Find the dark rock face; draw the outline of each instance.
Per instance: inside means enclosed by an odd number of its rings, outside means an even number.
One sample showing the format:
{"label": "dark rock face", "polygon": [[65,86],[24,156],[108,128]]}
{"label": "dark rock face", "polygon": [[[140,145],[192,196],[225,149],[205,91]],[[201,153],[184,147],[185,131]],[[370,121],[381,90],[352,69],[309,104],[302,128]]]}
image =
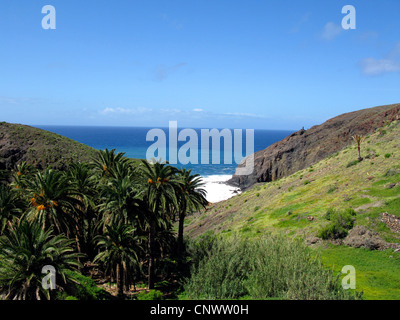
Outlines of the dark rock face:
{"label": "dark rock face", "polygon": [[365,109],[340,115],[327,121],[320,125],[314,126],[307,130],[302,129],[261,151],[254,153],[254,169],[252,174],[246,176],[242,175],[234,175],[229,183],[244,189],[248,188],[254,184],[260,182],[270,182],[294,173],[307,167],[337,152],[352,143],[354,134],[359,134],[364,136],[372,133],[377,129],[392,121],[399,119],[400,115],[400,104],[395,104]]}
{"label": "dark rock face", "polygon": [[3,135],[0,140],[0,170],[11,170],[16,163],[17,163],[19,159],[23,159],[23,157],[26,152],[23,148],[17,147],[13,145],[12,141],[9,140]]}

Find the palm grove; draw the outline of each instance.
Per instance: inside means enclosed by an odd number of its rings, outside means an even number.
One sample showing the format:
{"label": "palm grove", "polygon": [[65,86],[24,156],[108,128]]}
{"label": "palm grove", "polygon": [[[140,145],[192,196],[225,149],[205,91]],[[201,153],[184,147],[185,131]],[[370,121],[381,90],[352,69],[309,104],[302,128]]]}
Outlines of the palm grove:
{"label": "palm grove", "polygon": [[[61,171],[49,168],[41,171],[33,169],[25,163],[19,164],[9,178],[0,184],[0,293],[3,299],[52,299],[67,288],[69,283],[77,282],[77,276],[90,266],[98,268],[105,277],[116,282],[119,296],[123,296],[125,290],[139,281],[146,281],[148,289],[153,289],[160,270],[171,273],[171,265],[178,267],[184,259],[184,247],[183,228],[185,216],[188,212],[202,210],[207,204],[200,176],[188,170],[176,168],[165,163],[136,162],[113,150],[100,150],[91,163],[72,163],[67,170]],[[42,287],[42,268],[46,265],[52,265],[57,273],[57,290],[47,290]],[[178,225],[177,237],[174,231],[175,221]]]}

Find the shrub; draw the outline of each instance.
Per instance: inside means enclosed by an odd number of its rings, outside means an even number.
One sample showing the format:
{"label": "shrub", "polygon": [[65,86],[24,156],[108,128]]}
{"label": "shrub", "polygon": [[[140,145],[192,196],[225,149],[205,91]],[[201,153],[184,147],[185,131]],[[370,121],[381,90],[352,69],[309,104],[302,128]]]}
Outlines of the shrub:
{"label": "shrub", "polygon": [[386,158],[390,158],[391,156],[391,154],[389,153],[387,153],[383,156]]}
{"label": "shrub", "polygon": [[348,232],[345,228],[338,224],[332,223],[330,223],[330,224],[320,230],[318,234],[318,237],[325,240],[332,239],[338,239],[343,238],[347,236]]}
{"label": "shrub", "polygon": [[331,185],[330,187],[329,185],[328,193],[332,193],[337,190],[337,187],[335,185]]}
{"label": "shrub", "polygon": [[[186,247],[188,253],[191,258],[191,261],[193,265],[198,265],[199,261],[203,259],[213,247],[215,243],[217,240],[216,236],[211,232],[207,232],[202,235],[196,240],[192,240],[188,237]],[[229,229],[226,231],[228,232],[231,230]]]}
{"label": "shrub", "polygon": [[151,290],[147,292],[145,291],[143,291],[136,295],[136,298],[139,300],[162,300],[163,298],[163,294],[161,291],[157,290]]}
{"label": "shrub", "polygon": [[324,218],[329,221],[331,216],[332,215],[336,213],[336,210],[333,208],[329,208],[326,213],[325,212]]}
{"label": "shrub", "polygon": [[246,239],[235,236],[228,238],[218,238],[213,244],[210,251],[193,267],[191,276],[184,286],[186,295],[191,299],[237,299],[241,298],[258,299],[276,298],[305,300],[310,299],[345,299],[359,297],[344,291],[332,271],[324,268],[319,258],[315,256],[315,252],[306,246],[303,241],[290,239],[283,236],[271,236],[258,238]]}
{"label": "shrub", "polygon": [[68,286],[65,293],[68,295],[63,299],[67,299],[72,300],[71,296],[79,300],[106,300],[112,297],[108,292],[101,288],[97,286],[95,282],[89,277],[87,277],[77,272],[71,271],[65,271],[78,282],[77,283],[73,283]]}
{"label": "shrub", "polygon": [[350,161],[347,165],[346,167],[349,168],[349,167],[357,165],[359,162],[358,160],[352,160],[354,161]]}
{"label": "shrub", "polygon": [[330,212],[329,209],[325,217],[331,222],[327,226],[323,227],[318,233],[318,237],[319,237],[325,240],[330,239],[339,239],[343,238],[347,236],[349,230],[352,229],[354,224],[356,213],[353,209],[350,208],[343,211],[337,211],[333,209]]}
{"label": "shrub", "polygon": [[397,170],[393,169],[395,168],[390,168],[385,174],[385,175],[383,176],[388,177],[394,176],[398,174]]}
{"label": "shrub", "polygon": [[349,215],[353,217],[355,217],[357,214],[355,210],[351,208],[348,208],[344,210],[344,213]]}
{"label": "shrub", "polygon": [[387,131],[381,128],[379,128],[378,131],[379,131],[379,135],[382,136],[388,133],[387,132]]}

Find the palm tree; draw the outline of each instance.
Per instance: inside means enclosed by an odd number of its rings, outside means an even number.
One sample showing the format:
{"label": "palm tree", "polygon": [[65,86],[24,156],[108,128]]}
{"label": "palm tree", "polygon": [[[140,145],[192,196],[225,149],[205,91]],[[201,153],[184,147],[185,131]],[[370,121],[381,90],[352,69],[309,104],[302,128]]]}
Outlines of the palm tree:
{"label": "palm tree", "polygon": [[159,251],[161,260],[162,259],[170,252],[172,252],[176,245],[176,240],[175,235],[172,229],[172,225],[170,225],[166,228],[157,228],[154,237],[154,242],[157,247],[155,248],[159,248],[160,252]]}
{"label": "palm tree", "polygon": [[365,139],[363,136],[356,134],[352,136],[353,140],[356,142],[358,151],[358,160],[359,162],[363,160],[362,159],[360,149],[361,142]]}
{"label": "palm tree", "polygon": [[30,175],[33,171],[33,168],[25,162],[21,162],[21,163],[15,166],[12,176],[12,186],[16,189],[20,191],[26,188]]}
{"label": "palm tree", "polygon": [[148,289],[154,289],[154,244],[157,227],[166,227],[171,217],[174,208],[178,208],[178,199],[176,193],[176,191],[181,183],[176,176],[177,169],[164,163],[156,162],[151,165],[146,161],[142,161],[144,165],[141,169],[146,186],[145,189],[144,199],[147,203],[148,207],[148,214],[146,218],[146,222],[148,233]]}
{"label": "palm tree", "polygon": [[96,208],[95,199],[98,193],[98,183],[92,169],[93,169],[91,165],[84,163],[71,163],[67,172],[67,178],[71,186],[76,192],[76,196],[79,201],[79,205],[75,208],[76,212],[75,219],[75,234],[78,248],[78,252],[84,252],[89,258],[93,258],[93,248],[92,243],[96,233],[96,227],[99,223]]}
{"label": "palm tree", "polygon": [[69,167],[67,173],[67,177],[69,181],[77,192],[80,199],[81,199],[82,205],[86,208],[95,206],[94,205],[93,197],[94,198],[97,190],[96,189],[98,182],[92,170],[93,169],[91,165],[86,163],[72,163]]}
{"label": "palm tree", "polygon": [[100,206],[103,213],[103,221],[104,225],[109,225],[121,222],[126,224],[133,221],[136,212],[134,208],[138,206],[136,202],[139,198],[138,186],[133,176],[128,175],[122,178],[110,178],[108,183],[101,187],[101,195],[103,202]]}
{"label": "palm tree", "polygon": [[184,220],[187,213],[193,211],[200,210],[208,205],[208,201],[206,199],[206,191],[202,187],[204,184],[199,174],[192,174],[192,172],[189,168],[188,170],[183,168],[178,171],[178,176],[182,182],[177,193],[179,201],[178,214],[179,221],[178,228],[178,241],[177,248],[178,256],[181,256],[183,251],[183,238]]}
{"label": "palm tree", "polygon": [[8,223],[16,222],[14,221],[20,216],[22,212],[24,207],[24,203],[14,190],[8,186],[4,185],[0,185],[0,235],[2,235]]}
{"label": "palm tree", "polygon": [[140,242],[141,238],[135,234],[135,229],[131,226],[120,223],[120,224],[110,226],[106,226],[107,231],[104,235],[100,235],[95,238],[98,240],[98,248],[104,249],[96,256],[94,261],[102,261],[110,272],[114,269],[116,270],[117,280],[118,295],[123,297],[124,280],[127,276],[128,269],[133,269],[139,267],[138,254],[141,250]]}
{"label": "palm tree", "polygon": [[130,160],[128,158],[124,157],[125,153],[119,152],[117,154],[115,149],[110,150],[107,149],[98,151],[98,156],[93,162],[96,168],[100,173],[101,177],[116,177],[117,163],[126,163]]}
{"label": "palm tree", "polygon": [[64,284],[74,279],[68,276],[67,270],[73,270],[79,266],[78,260],[79,254],[75,253],[72,245],[73,241],[69,240],[64,235],[52,235],[52,228],[45,230],[36,222],[23,221],[19,224],[10,227],[0,241],[0,288],[6,299],[25,300],[39,300],[45,298],[50,300],[51,296],[50,291],[42,287],[42,278],[43,280],[42,268],[47,265],[53,266],[56,271],[56,284],[60,284],[61,280]]}
{"label": "palm tree", "polygon": [[73,225],[73,217],[75,209],[82,204],[77,197],[77,192],[73,186],[69,183],[67,176],[58,171],[47,168],[44,173],[39,172],[34,175],[33,179],[28,181],[26,191],[30,200],[30,207],[24,216],[31,221],[36,220],[41,221],[44,230],[53,224],[58,233],[65,232],[68,237]]}

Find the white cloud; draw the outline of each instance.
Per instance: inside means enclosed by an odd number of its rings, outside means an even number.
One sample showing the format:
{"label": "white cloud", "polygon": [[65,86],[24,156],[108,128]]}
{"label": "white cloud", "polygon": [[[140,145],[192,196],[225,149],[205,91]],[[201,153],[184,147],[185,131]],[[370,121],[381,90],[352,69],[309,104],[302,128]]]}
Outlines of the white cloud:
{"label": "white cloud", "polygon": [[324,29],[321,35],[322,39],[329,41],[330,41],[336,38],[342,31],[343,30],[341,26],[336,24],[332,22],[328,22],[324,27]]}
{"label": "white cloud", "polygon": [[400,63],[389,59],[380,59],[380,60],[372,58],[366,58],[361,61],[360,64],[362,71],[365,75],[378,75],[386,73],[395,72],[399,72],[400,70]]}
{"label": "white cloud", "polygon": [[361,60],[359,64],[362,72],[364,75],[373,76],[389,73],[396,72],[400,72],[400,42],[398,42],[392,50],[384,57],[380,59],[372,58],[371,57]]}
{"label": "white cloud", "polygon": [[126,114],[124,115],[131,114],[141,114],[153,111],[150,109],[141,107],[129,109],[130,108],[120,108],[122,107],[112,108],[108,107],[104,109],[99,112],[104,115],[117,114]]}
{"label": "white cloud", "polygon": [[159,110],[162,112],[168,114],[177,114],[182,113],[182,110],[176,108],[170,109],[169,109],[164,108]]}
{"label": "white cloud", "polygon": [[242,112],[235,112],[217,113],[211,112],[201,108],[184,109],[172,108],[157,108],[155,109],[139,108],[108,107],[98,112],[104,116],[115,119],[124,120],[132,119],[130,116],[138,116],[137,119],[145,117],[143,118],[149,119],[150,116],[152,120],[159,119],[157,120],[163,119],[183,121],[203,119],[216,119],[232,121],[239,121],[247,119],[269,119],[266,115]]}
{"label": "white cloud", "polygon": [[0,102],[1,106],[3,104],[17,105],[25,103],[32,103],[38,101],[38,99],[36,98],[19,98],[7,97],[1,96],[0,98]]}
{"label": "white cloud", "polygon": [[265,116],[259,114],[245,113],[234,112],[232,113],[224,113],[223,115],[239,117],[243,117],[260,118],[265,118]]}

